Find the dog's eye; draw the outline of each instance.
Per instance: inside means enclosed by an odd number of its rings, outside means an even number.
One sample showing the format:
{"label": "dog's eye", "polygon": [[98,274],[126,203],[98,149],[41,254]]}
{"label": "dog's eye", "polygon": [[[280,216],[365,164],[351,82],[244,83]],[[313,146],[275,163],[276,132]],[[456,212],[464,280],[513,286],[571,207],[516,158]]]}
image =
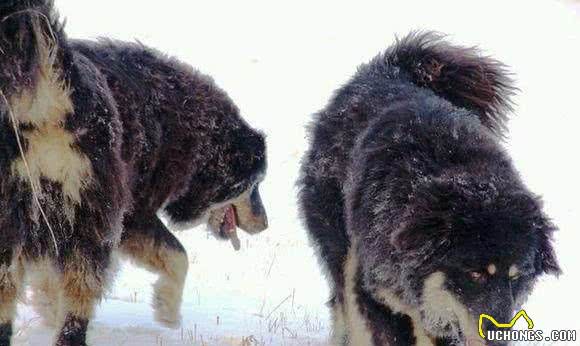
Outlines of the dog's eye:
{"label": "dog's eye", "polygon": [[515,281],[520,279],[524,277],[530,277],[534,276],[535,272],[532,270],[528,270],[523,272],[518,272],[518,273],[510,277],[511,282],[512,281]]}
{"label": "dog's eye", "polygon": [[487,274],[481,271],[471,271],[467,273],[469,274],[468,275],[471,280],[472,281],[478,283],[485,283],[487,280]]}

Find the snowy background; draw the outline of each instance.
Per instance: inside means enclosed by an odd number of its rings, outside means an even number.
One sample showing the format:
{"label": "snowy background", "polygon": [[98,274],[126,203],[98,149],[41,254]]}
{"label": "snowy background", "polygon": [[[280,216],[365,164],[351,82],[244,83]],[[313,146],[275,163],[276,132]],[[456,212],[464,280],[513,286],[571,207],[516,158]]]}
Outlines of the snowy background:
{"label": "snowy background", "polygon": [[[578,293],[580,289],[580,202],[580,153],[580,110],[580,7],[578,2],[550,0],[500,1],[354,1],[349,3],[334,1],[185,1],[102,0],[98,1],[55,0],[60,12],[66,18],[69,36],[79,38],[112,37],[125,40],[138,40],[180,58],[210,75],[231,95],[249,122],[268,134],[270,168],[262,192],[271,223],[269,231],[253,237],[242,237],[242,251],[234,252],[230,245],[208,237],[203,227],[177,234],[189,251],[191,263],[183,307],[183,328],[175,331],[154,324],[149,303],[154,276],[128,264],[123,265],[111,293],[101,305],[89,332],[90,345],[327,345],[329,318],[325,305],[327,288],[296,212],[295,182],[300,158],[306,147],[304,127],[312,113],[323,107],[334,89],[346,81],[358,66],[391,44],[395,34],[403,35],[412,29],[435,29],[449,34],[453,42],[477,46],[513,67],[521,91],[507,146],[529,186],[544,196],[547,210],[561,230],[557,236],[557,249],[565,274],[558,279],[546,278],[537,288],[526,307],[538,329],[580,329]],[[16,332],[16,345],[49,345],[55,331],[43,326],[33,312],[24,304],[20,306]]]}

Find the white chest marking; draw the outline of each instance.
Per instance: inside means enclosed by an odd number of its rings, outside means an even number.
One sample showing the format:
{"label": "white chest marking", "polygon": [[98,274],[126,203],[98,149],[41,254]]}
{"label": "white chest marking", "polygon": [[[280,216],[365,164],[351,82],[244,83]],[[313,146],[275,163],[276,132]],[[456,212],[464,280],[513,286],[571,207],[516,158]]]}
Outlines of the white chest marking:
{"label": "white chest marking", "polygon": [[476,343],[473,345],[479,345],[481,339],[478,334],[477,321],[472,318],[466,306],[459,302],[455,296],[444,288],[445,276],[442,272],[437,272],[430,275],[425,281],[423,293],[423,304],[425,312],[425,320],[429,323],[434,325],[443,324],[450,322],[458,322],[465,339]]}

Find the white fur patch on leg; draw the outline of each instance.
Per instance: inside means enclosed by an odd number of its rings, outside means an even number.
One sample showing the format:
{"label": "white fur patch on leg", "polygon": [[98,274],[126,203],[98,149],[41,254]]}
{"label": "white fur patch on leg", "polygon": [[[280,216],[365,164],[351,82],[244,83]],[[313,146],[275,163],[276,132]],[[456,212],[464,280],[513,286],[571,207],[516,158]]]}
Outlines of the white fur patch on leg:
{"label": "white fur patch on leg", "polygon": [[154,293],[152,305],[154,309],[156,321],[168,327],[172,328],[179,327],[181,320],[180,312],[183,290],[187,274],[189,263],[186,253],[178,249],[171,248],[165,244],[159,244],[152,236],[140,234],[130,239],[126,239],[121,243],[120,254],[132,261],[137,265],[159,275],[158,279],[154,286]]}
{"label": "white fur patch on leg", "polygon": [[59,274],[55,270],[53,265],[47,260],[42,260],[30,265],[29,268],[28,280],[32,290],[32,294],[30,302],[34,309],[43,319],[43,323],[50,327],[57,328],[61,323],[63,318],[60,314],[60,307],[62,296],[62,287]]}
{"label": "white fur patch on leg", "polygon": [[378,297],[384,305],[390,308],[393,313],[400,313],[409,316],[412,321],[414,336],[416,340],[416,345],[421,346],[430,346],[434,345],[433,341],[427,334],[423,326],[421,315],[418,309],[408,305],[401,301],[401,299],[387,289],[383,289],[378,292]]}
{"label": "white fur patch on leg", "polygon": [[348,338],[348,345],[353,346],[362,346],[373,345],[372,337],[372,333],[367,324],[366,320],[362,315],[357,302],[358,296],[355,289],[356,287],[356,275],[359,269],[358,260],[356,252],[356,245],[352,244],[348,252],[347,259],[344,267],[345,281],[345,308],[344,306],[346,327]]}
{"label": "white fur patch on leg", "polygon": [[185,253],[171,250],[166,250],[167,254],[164,258],[166,271],[161,273],[154,287],[153,307],[155,312],[155,320],[164,325],[171,328],[176,328],[180,326],[181,320],[180,312],[185,281],[188,269],[188,259]]}
{"label": "white fur patch on leg", "polygon": [[346,345],[347,343],[346,317],[343,305],[336,302],[333,307],[331,311],[332,319],[332,335],[333,345],[340,345],[338,346]]}

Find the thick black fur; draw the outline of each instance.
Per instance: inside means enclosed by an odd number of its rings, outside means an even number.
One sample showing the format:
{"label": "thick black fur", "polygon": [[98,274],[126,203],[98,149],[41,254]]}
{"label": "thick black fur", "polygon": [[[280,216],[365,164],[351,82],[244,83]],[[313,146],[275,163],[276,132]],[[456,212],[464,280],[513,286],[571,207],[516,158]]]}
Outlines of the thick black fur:
{"label": "thick black fur", "polygon": [[[0,87],[4,97],[0,102],[0,269],[11,272],[15,266],[47,259],[63,277],[72,276],[70,285],[97,282],[99,287],[70,287],[65,283],[65,296],[78,291],[89,296],[100,295],[108,283],[112,251],[118,248],[124,228],[126,237],[145,243],[150,240],[177,252],[184,252],[183,246],[161,226],[154,232],[144,231],[142,219],[156,224],[156,212],[163,208],[173,222],[188,222],[200,218],[211,207],[234,198],[258,183],[266,170],[265,137],[250,127],[242,118],[233,102],[211,79],[188,66],[140,44],[103,40],[96,42],[68,40],[50,0],[0,1]],[[11,117],[11,102],[25,91],[33,91],[37,88],[43,57],[40,42],[43,38],[54,44],[56,55],[51,64],[65,86],[69,88],[74,111],[66,115],[62,123],[54,124],[75,138],[71,149],[89,159],[92,179],[80,192],[81,203],[74,204],[74,218],[70,221],[63,210],[65,199],[60,182],[40,177],[39,198],[48,220],[41,219],[28,180],[14,176],[12,166],[21,156]],[[57,339],[58,345],[76,345],[84,343],[87,322],[85,317],[66,314],[64,327]],[[39,130],[36,124],[21,122],[18,126],[24,153],[29,149],[27,135]],[[11,331],[9,323],[0,327],[0,340],[5,343]],[[16,289],[10,289],[0,300],[0,305],[11,303]],[[47,223],[51,225],[56,239],[55,249]],[[17,282],[0,282],[0,292],[4,288]]]}
{"label": "thick black fur", "polygon": [[72,40],[71,48],[89,61],[106,77],[107,85],[115,99],[123,127],[123,147],[121,153],[123,160],[131,169],[129,173],[133,198],[133,209],[140,212],[154,213],[163,207],[174,222],[187,222],[198,219],[211,206],[231,199],[239,195],[256,182],[265,171],[266,165],[264,136],[250,127],[239,115],[239,110],[223,91],[218,88],[210,78],[195,71],[188,66],[136,43],[126,43],[104,40],[97,42]]}
{"label": "thick black fur", "polygon": [[[539,199],[525,187],[501,143],[507,113],[511,110],[510,96],[515,90],[503,64],[481,55],[477,49],[458,47],[447,43],[439,33],[415,32],[400,40],[369,63],[362,66],[351,80],[337,91],[325,109],[316,114],[310,130],[311,147],[303,160],[299,195],[302,213],[311,239],[328,274],[333,296],[331,303],[334,311],[341,311],[345,302],[345,261],[350,250],[358,259],[357,282],[358,308],[366,318],[375,345],[410,345],[409,338],[419,321],[405,323],[404,314],[393,314],[378,292],[387,288],[403,303],[415,309],[424,318],[427,312],[423,300],[425,279],[440,271],[446,278],[444,288],[468,309],[476,321],[480,313],[493,314],[498,319],[511,319],[510,315],[526,299],[538,275],[560,272],[550,241],[554,227],[544,214]],[[444,323],[437,325],[421,321],[426,333],[439,345],[462,344],[462,331]],[[491,262],[497,267],[497,274],[474,282],[470,275],[484,271]],[[517,278],[507,279],[508,268],[515,263],[523,273]]]}
{"label": "thick black fur", "polygon": [[7,323],[5,324],[0,325],[0,346],[9,346],[13,331],[12,330],[12,325]]}

